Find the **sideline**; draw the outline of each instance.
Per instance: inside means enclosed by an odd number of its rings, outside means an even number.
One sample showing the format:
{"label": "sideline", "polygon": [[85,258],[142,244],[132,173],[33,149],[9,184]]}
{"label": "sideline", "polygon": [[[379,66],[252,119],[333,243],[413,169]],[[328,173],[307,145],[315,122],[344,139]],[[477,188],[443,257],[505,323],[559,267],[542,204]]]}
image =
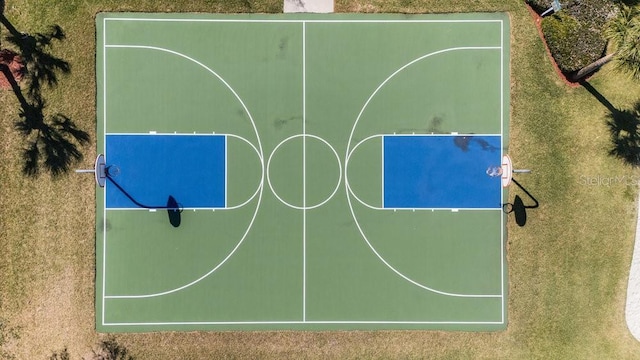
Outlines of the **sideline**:
{"label": "sideline", "polygon": [[[632,335],[640,342],[640,213],[639,211],[636,227],[634,251],[630,269],[625,314],[627,325]],[[638,197],[638,204],[640,207],[640,194]]]}

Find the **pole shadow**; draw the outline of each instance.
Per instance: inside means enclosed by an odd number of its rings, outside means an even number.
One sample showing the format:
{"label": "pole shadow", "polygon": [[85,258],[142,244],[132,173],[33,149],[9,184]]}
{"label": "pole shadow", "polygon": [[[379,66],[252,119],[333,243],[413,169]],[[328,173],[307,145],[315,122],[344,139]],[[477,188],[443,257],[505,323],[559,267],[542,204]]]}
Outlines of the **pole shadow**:
{"label": "pole shadow", "polygon": [[111,165],[105,168],[105,177],[124,195],[133,203],[140,208],[149,209],[164,209],[168,211],[168,215],[169,221],[172,226],[178,228],[181,224],[181,214],[183,209],[179,202],[171,195],[169,195],[166,205],[150,205],[141,203],[120,185],[113,177],[118,175],[119,170],[114,171],[111,169],[119,169]]}
{"label": "pole shadow", "polygon": [[517,224],[521,227],[526,226],[527,218],[527,213],[526,209],[531,209],[538,208],[539,204],[538,200],[529,193],[519,182],[512,178],[512,182],[513,182],[533,201],[533,205],[525,205],[522,199],[519,195],[515,195],[514,202],[512,203],[503,204],[503,210],[508,214],[513,212]]}
{"label": "pole shadow", "polygon": [[174,227],[179,227],[181,223],[181,213],[182,211],[177,201],[173,196],[169,195],[166,208],[167,207],[169,222]]}

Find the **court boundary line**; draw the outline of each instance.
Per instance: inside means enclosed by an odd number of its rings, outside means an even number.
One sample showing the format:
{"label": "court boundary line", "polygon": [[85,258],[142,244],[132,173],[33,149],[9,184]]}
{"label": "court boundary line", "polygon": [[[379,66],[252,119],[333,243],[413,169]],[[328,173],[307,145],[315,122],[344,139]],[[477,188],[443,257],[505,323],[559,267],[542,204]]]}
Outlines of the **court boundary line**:
{"label": "court boundary line", "polygon": [[178,18],[147,18],[125,17],[106,17],[102,20],[111,21],[153,22],[192,22],[196,23],[201,22],[239,23],[403,23],[482,23],[503,22],[503,19],[337,19],[333,20],[327,19],[238,19],[226,18],[210,19],[200,18],[196,19]]}
{"label": "court boundary line", "polygon": [[[500,149],[501,153],[501,159],[504,155],[504,111],[505,113],[504,104],[504,26],[504,21],[500,21],[500,26],[500,103],[500,126],[501,138],[500,136],[501,145]],[[505,226],[504,221],[506,214],[502,214],[501,219],[500,254],[501,268],[501,293],[503,294],[502,298],[501,311],[502,316],[501,318],[502,322],[505,322],[505,283],[505,271],[504,264],[506,240],[505,238],[504,231]],[[504,196],[505,188],[500,191],[501,197],[501,204],[505,203]]]}
{"label": "court boundary line", "polygon": [[[115,46],[106,45],[106,24],[107,20],[122,21],[151,21],[208,22],[287,23],[334,23],[453,23],[478,23],[501,22],[501,41],[504,36],[503,31],[503,20],[486,19],[470,20],[265,20],[255,19],[251,20],[231,19],[153,19],[143,18],[139,19],[133,18],[103,18],[103,77],[104,95],[103,124],[104,128],[103,132],[106,138],[107,119],[106,114],[106,75],[107,71],[106,62],[106,48]],[[483,321],[380,321],[373,320],[363,321],[356,320],[332,321],[282,321],[236,322],[157,322],[135,323],[105,323],[105,298],[119,298],[117,297],[105,297],[106,261],[106,232],[103,232],[103,267],[102,318],[102,326],[117,325],[145,325],[149,326],[158,325],[185,325],[194,324],[210,325],[275,324],[493,324],[500,325],[504,324],[504,281],[502,281],[502,320],[498,322],[494,321],[487,322]],[[501,78],[504,77],[503,59],[501,55]],[[501,256],[501,273],[504,280],[503,256]],[[105,206],[103,215],[105,220],[107,211]],[[504,109],[501,107],[501,118],[504,116]],[[260,191],[260,198],[256,210],[256,214],[262,195]],[[503,44],[501,43],[500,50],[503,55]],[[503,90],[504,85],[502,80],[500,85]],[[259,135],[257,139],[261,150]],[[503,119],[501,119],[501,129],[503,127]],[[264,167],[264,158],[261,159]],[[500,238],[501,244],[504,240]],[[501,98],[504,92],[501,91]],[[398,134],[406,136],[408,134]],[[468,134],[478,136],[478,134]]]}
{"label": "court boundary line", "polygon": [[319,320],[307,320],[305,321],[239,321],[235,322],[231,321],[220,321],[182,322],[154,322],[146,323],[136,322],[126,323],[116,322],[102,324],[105,326],[152,326],[175,325],[311,325],[315,324],[320,325],[326,324],[328,325],[335,324],[358,324],[365,325],[369,324],[408,325],[414,324],[415,325],[504,325],[504,321],[471,321],[467,322],[457,321],[417,321],[369,320],[337,320],[333,321],[329,320],[325,321]]}
{"label": "court boundary line", "polygon": [[[109,186],[108,181],[105,185],[105,189],[103,192],[103,239],[102,278],[102,288],[101,297],[102,317],[101,322],[104,326],[105,322],[106,302],[105,303],[106,283],[106,273],[107,236],[106,225],[107,218],[106,193],[107,186]],[[103,72],[103,141],[103,151],[106,147],[107,121],[107,60],[106,47],[107,19],[104,17],[102,31],[103,39],[102,48],[103,66],[102,70]],[[105,164],[107,160],[107,154],[105,154]]]}

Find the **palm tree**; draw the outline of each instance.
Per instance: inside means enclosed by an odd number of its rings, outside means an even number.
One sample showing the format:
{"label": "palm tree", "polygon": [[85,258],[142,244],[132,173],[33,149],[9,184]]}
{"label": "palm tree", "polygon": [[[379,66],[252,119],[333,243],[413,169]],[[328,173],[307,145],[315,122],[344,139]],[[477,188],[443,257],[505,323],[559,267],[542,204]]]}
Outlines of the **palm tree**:
{"label": "palm tree", "polygon": [[613,52],[580,69],[573,77],[573,81],[577,81],[590,74],[609,62],[613,62],[618,70],[628,73],[633,79],[640,80],[640,8],[622,4],[616,18],[610,21],[604,31],[605,38],[610,42]]}

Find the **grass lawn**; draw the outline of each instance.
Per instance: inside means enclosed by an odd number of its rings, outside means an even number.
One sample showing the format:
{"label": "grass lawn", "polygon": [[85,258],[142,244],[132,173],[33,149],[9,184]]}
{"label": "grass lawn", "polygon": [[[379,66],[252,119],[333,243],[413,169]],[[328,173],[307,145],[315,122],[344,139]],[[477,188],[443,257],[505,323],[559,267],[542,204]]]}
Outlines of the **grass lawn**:
{"label": "grass lawn", "polygon": [[[404,358],[543,359],[556,358],[631,359],[640,355],[640,344],[628,332],[624,319],[627,281],[632,252],[635,224],[637,187],[619,183],[586,186],[585,179],[614,176],[638,180],[640,173],[607,154],[611,144],[605,120],[607,110],[587,89],[567,87],[555,74],[523,0],[446,1],[376,0],[336,0],[335,12],[439,12],[508,11],[511,16],[511,50],[512,107],[510,152],[516,167],[533,169],[533,174],[517,178],[540,202],[540,208],[530,212],[527,227],[521,228],[509,221],[509,323],[507,331],[491,333],[412,331],[342,332],[212,332],[125,334],[116,337],[137,359],[288,358]],[[94,331],[94,281],[95,247],[94,186],[90,178],[69,173],[54,179],[45,174],[33,179],[22,175],[21,138],[12,126],[18,115],[18,104],[12,92],[0,92],[0,282],[0,319],[7,320],[1,352],[19,359],[47,359],[53,352],[68,347],[72,359],[81,359],[104,335]],[[95,13],[107,11],[282,12],[281,0],[118,0],[70,0],[55,2],[36,0],[6,1],[5,15],[20,31],[43,31],[49,24],[60,24],[68,38],[54,48],[54,54],[70,62],[73,70],[53,89],[44,91],[50,113],[64,113],[95,138]],[[590,84],[616,107],[627,108],[640,98],[640,84],[635,84],[607,66],[589,80]],[[95,156],[95,144],[82,148],[85,158],[82,167],[88,167]]]}

